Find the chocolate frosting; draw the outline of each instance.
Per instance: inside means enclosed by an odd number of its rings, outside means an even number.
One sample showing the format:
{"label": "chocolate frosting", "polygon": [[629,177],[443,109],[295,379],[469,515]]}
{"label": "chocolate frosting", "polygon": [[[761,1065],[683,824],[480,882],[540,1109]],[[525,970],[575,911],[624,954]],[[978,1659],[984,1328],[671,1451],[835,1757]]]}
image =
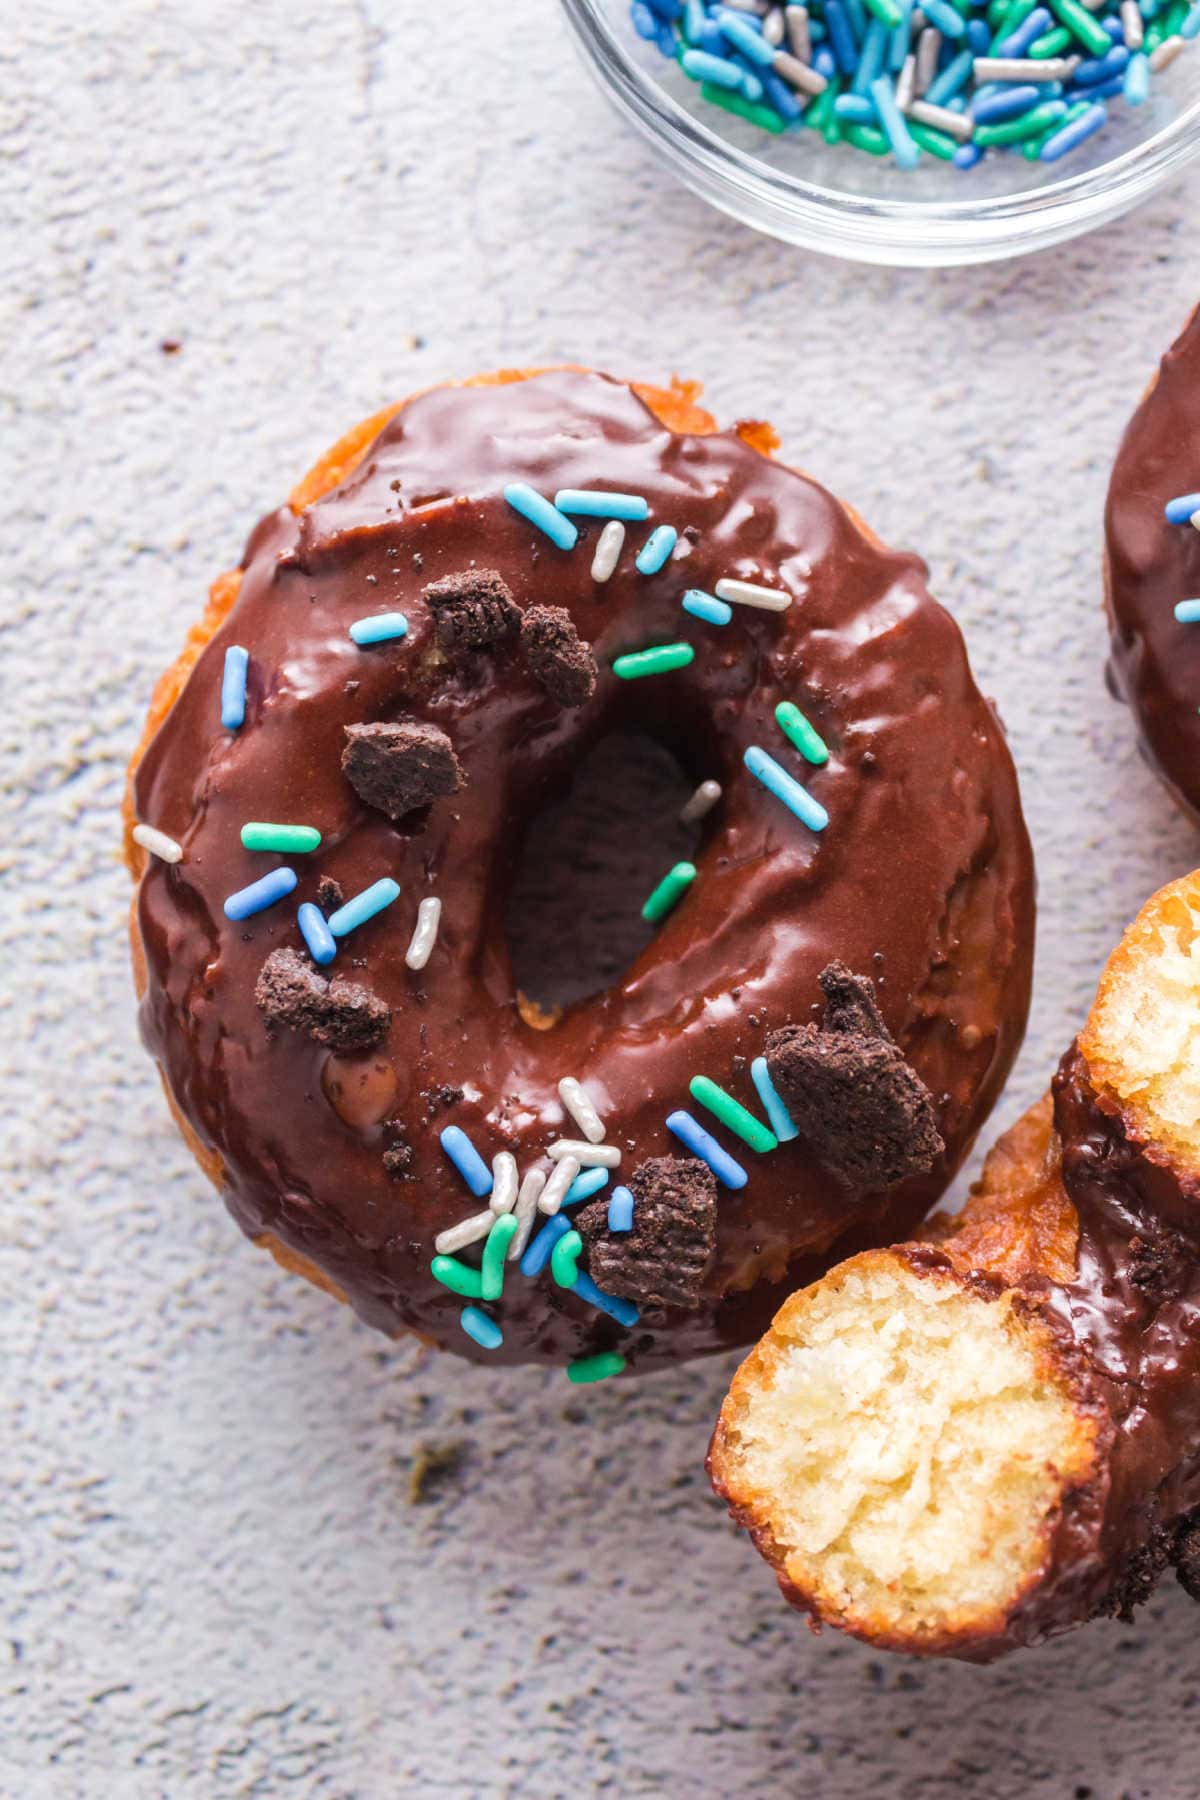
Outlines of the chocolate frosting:
{"label": "chocolate frosting", "polygon": [[1179,623],[1173,614],[1177,601],[1200,597],[1200,533],[1189,524],[1167,524],[1163,508],[1171,498],[1200,490],[1200,314],[1193,315],[1181,336],[1162,360],[1159,374],[1127,427],[1113,471],[1106,507],[1107,587],[1111,634],[1110,684],[1135,710],[1143,751],[1181,805],[1200,822],[1200,625]]}
{"label": "chocolate frosting", "polygon": [[[248,1235],[272,1235],[328,1272],[365,1320],[391,1333],[408,1326],[471,1357],[552,1363],[617,1346],[636,1367],[751,1341],[786,1294],[864,1240],[894,1241],[926,1210],[962,1159],[1006,1075],[1024,1027],[1032,957],[1032,866],[1012,766],[997,720],[974,686],[957,626],[926,590],[921,562],[878,546],[820,486],[764,457],[735,434],[675,435],[625,385],[598,374],[554,371],[511,386],[438,389],[410,403],[385,427],[357,471],[300,517],[283,508],[251,534],[238,599],[143,758],[136,780],[136,813],[183,844],[183,862],[147,868],[137,908],[148,973],[140,1023],[182,1113],[222,1161],[227,1204]],[[437,1143],[444,1125],[461,1125],[487,1159],[509,1147],[524,1171],[558,1135],[577,1136],[557,1097],[561,1075],[585,1077],[628,1174],[645,1159],[680,1152],[663,1121],[705,1073],[757,1110],[747,1068],[772,1028],[813,1015],[820,971],[834,958],[874,978],[885,1023],[934,1097],[946,1152],[934,1171],[877,1196],[847,1194],[794,1142],[763,1156],[727,1139],[751,1177],[741,1192],[720,1191],[716,1250],[697,1310],[646,1312],[631,1332],[553,1284],[509,1269],[496,1315],[505,1336],[499,1352],[478,1351],[457,1325],[462,1302],[429,1274],[434,1234],[479,1208]],[[633,965],[603,994],[568,1007],[552,1030],[535,1030],[520,1012],[502,920],[528,824],[604,736],[648,731],[726,794],[705,823],[693,886]],[[371,990],[392,1010],[388,1036],[374,1052],[342,1057],[299,1032],[270,1028],[255,1003],[255,983],[270,951],[301,946],[295,910],[329,876],[350,896],[388,874],[402,898],[343,942],[333,970]],[[499,571],[519,604],[565,607],[600,666],[594,697],[564,710],[505,644],[448,658],[437,642],[423,588],[475,566]],[[396,822],[361,802],[341,771],[345,726],[404,717],[446,732],[466,778],[462,790]],[[596,526],[572,552],[559,551],[504,502],[502,486],[517,479],[540,490],[599,485],[646,495],[651,510],[606,586],[590,580]],[[251,818],[317,824],[325,836],[290,900],[238,925],[223,918],[222,900],[281,860],[244,851],[238,831]],[[722,631],[680,612],[685,588],[711,589],[723,574],[785,587],[797,598],[785,614],[740,609]],[[816,837],[748,776],[741,753],[758,742],[792,769],[829,811],[829,829]],[[610,672],[616,655],[680,638],[696,646],[690,668],[627,684]],[[772,715],[778,700],[795,700],[831,747],[828,766],[811,770],[786,746]],[[224,650],[235,642],[251,653],[246,722],[236,735],[219,727]],[[403,960],[420,898],[442,898],[440,934],[428,968],[414,975]],[[653,578],[633,570],[638,534],[663,521],[680,530],[678,555]],[[405,639],[361,650],[347,636],[355,618],[395,608],[408,615]],[[382,1157],[400,1130],[411,1151],[408,1180],[391,1180]]]}

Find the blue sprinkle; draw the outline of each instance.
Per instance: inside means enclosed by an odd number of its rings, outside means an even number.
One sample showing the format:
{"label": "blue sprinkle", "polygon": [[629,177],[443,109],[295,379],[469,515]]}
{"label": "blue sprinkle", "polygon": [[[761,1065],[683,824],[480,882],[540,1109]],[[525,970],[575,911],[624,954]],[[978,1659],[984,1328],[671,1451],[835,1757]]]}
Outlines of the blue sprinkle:
{"label": "blue sprinkle", "polygon": [[765,98],[776,112],[788,122],[793,124],[804,120],[805,106],[795,92],[774,71],[764,70],[761,77]]}
{"label": "blue sprinkle", "polygon": [[[893,158],[898,167],[907,170],[915,169],[920,159],[920,150],[910,134],[904,119],[896,103],[893,87],[885,75],[871,81],[869,92],[890,145]],[[808,824],[816,815],[812,813],[807,815],[771,782],[765,782]],[[814,805],[809,796],[801,789],[805,801],[810,808]],[[828,818],[821,807],[822,825],[813,827],[820,830]],[[763,773],[756,769],[760,779],[765,779]]]}
{"label": "blue sprinkle", "polygon": [[726,42],[718,27],[710,21],[706,21],[702,31],[692,37],[692,46],[718,58],[725,59],[727,47]]}
{"label": "blue sprinkle", "polygon": [[1085,60],[1077,68],[1072,79],[1076,86],[1084,89],[1104,84],[1115,75],[1123,74],[1130,58],[1130,52],[1124,44],[1114,46],[1104,57]]}
{"label": "blue sprinkle", "polygon": [[703,50],[689,49],[684,52],[679,60],[686,74],[698,81],[707,82],[735,91],[741,91],[745,74],[737,63],[728,58],[717,56]]}
{"label": "blue sprinkle", "polygon": [[576,545],[578,534],[577,528],[547,500],[525,482],[508,483],[503,490],[504,498],[511,507],[547,536],[559,549],[570,550]]}
{"label": "blue sprinkle", "polygon": [[1069,97],[1072,101],[1085,100],[1095,103],[1124,94],[1124,73],[1120,73],[1100,85],[1079,90],[1073,89],[1068,90]]}
{"label": "blue sprinkle", "polygon": [[460,1323],[465,1333],[484,1349],[491,1350],[498,1348],[503,1343],[503,1334],[498,1324],[491,1317],[476,1306],[468,1305],[461,1310]]}
{"label": "blue sprinkle", "polygon": [[1009,35],[998,42],[991,54],[997,58],[1007,59],[1022,58],[1030,47],[1053,23],[1052,15],[1048,9],[1039,6]]}
{"label": "blue sprinkle", "polygon": [[707,16],[701,0],[685,0],[683,19],[683,27],[686,37],[694,43],[702,36],[708,24]]}
{"label": "blue sprinkle", "polygon": [[[827,45],[823,45],[814,52],[812,67],[828,81],[834,80],[839,72],[839,66],[831,49]],[[812,28],[810,19],[810,35]]]}
{"label": "blue sprinkle", "polygon": [[649,504],[643,496],[597,490],[562,489],[557,492],[553,503],[560,512],[579,515],[635,521],[648,518]]}
{"label": "blue sprinkle", "polygon": [[667,22],[672,23],[679,19],[683,11],[683,0],[645,0],[651,9]]}
{"label": "blue sprinkle", "polygon": [[1115,43],[1124,43],[1124,27],[1119,17],[1108,17],[1097,21]]}
{"label": "blue sprinkle", "polygon": [[729,43],[753,62],[764,67],[771,67],[776,51],[762,36],[761,27],[757,28],[745,17],[732,12],[722,11],[717,16],[722,31]]}
{"label": "blue sprinkle", "polygon": [[640,1317],[639,1309],[633,1302],[607,1293],[598,1288],[593,1279],[587,1273],[579,1272],[570,1292],[609,1315],[627,1329],[636,1325]]}
{"label": "blue sprinkle", "polygon": [[976,96],[971,108],[971,116],[979,124],[999,122],[1017,117],[1042,101],[1043,95],[1038,85],[1032,83],[1018,86],[997,87],[987,93]]}
{"label": "blue sprinkle", "polygon": [[858,46],[841,0],[826,0],[825,20],[829,34],[829,43],[838,69],[844,74],[853,75],[858,63]]}
{"label": "blue sprinkle", "polygon": [[489,1194],[493,1187],[493,1175],[467,1135],[460,1127],[451,1124],[440,1132],[440,1141],[443,1149],[462,1177],[473,1195],[480,1197]]}
{"label": "blue sprinkle", "polygon": [[676,44],[675,34],[670,25],[663,22],[659,26],[657,37],[657,46],[661,54],[668,59],[674,59]]}
{"label": "blue sprinkle", "polygon": [[873,19],[868,27],[851,87],[853,93],[861,95],[867,94],[871,83],[881,72],[887,48],[888,29],[880,21]]}
{"label": "blue sprinkle", "polygon": [[583,1170],[572,1182],[561,1202],[562,1208],[571,1207],[599,1192],[608,1184],[609,1172],[606,1168],[598,1167]]}
{"label": "blue sprinkle", "polygon": [[381,878],[335,911],[326,921],[329,932],[336,938],[346,935],[392,903],[400,893],[399,885],[391,878]]}
{"label": "blue sprinkle", "polygon": [[700,1124],[691,1114],[684,1110],[677,1110],[669,1115],[665,1122],[668,1130],[675,1136],[695,1155],[707,1165],[722,1184],[734,1190],[744,1187],[748,1179],[747,1172]]}
{"label": "blue sprinkle", "polygon": [[293,891],[297,885],[298,877],[292,868],[284,866],[275,869],[248,886],[228,896],[223,903],[224,916],[234,921],[244,920],[266,909]]}
{"label": "blue sprinkle", "polygon": [[1169,524],[1187,524],[1195,512],[1200,511],[1200,492],[1178,496],[1168,501],[1164,509],[1164,515]]}
{"label": "blue sprinkle", "polygon": [[761,1056],[753,1060],[751,1067],[751,1077],[773,1132],[781,1143],[794,1140],[799,1134],[782,1099],[771,1081],[765,1056]]}
{"label": "blue sprinkle", "polygon": [[727,603],[696,589],[691,589],[685,593],[682,603],[683,609],[692,616],[711,624],[722,626],[727,625],[732,617],[732,607]]}
{"label": "blue sprinkle", "polygon": [[965,21],[949,0],[930,0],[928,5],[922,0],[922,8],[929,23],[937,27],[946,39],[957,39],[965,35],[966,27]]}
{"label": "blue sprinkle", "polygon": [[247,676],[249,659],[247,649],[235,645],[227,648],[224,661],[221,694],[221,723],[223,728],[230,731],[238,731],[244,722],[245,712]]}
{"label": "blue sprinkle", "polygon": [[1140,106],[1146,101],[1149,92],[1150,74],[1148,57],[1140,52],[1132,56],[1125,72],[1122,85],[1125,101],[1131,106]]}
{"label": "blue sprinkle", "polygon": [[1200,600],[1192,599],[1178,602],[1174,609],[1174,616],[1178,622],[1186,624],[1200,622]]}
{"label": "blue sprinkle", "polygon": [[408,621],[403,613],[391,612],[362,618],[352,623],[349,628],[349,634],[354,643],[360,647],[404,637],[408,630]]}
{"label": "blue sprinkle", "polygon": [[519,1265],[522,1274],[531,1278],[540,1275],[548,1265],[555,1244],[571,1227],[570,1221],[559,1213],[549,1219],[538,1234],[530,1243],[523,1254]]}
{"label": "blue sprinkle", "polygon": [[632,1230],[634,1203],[632,1194],[628,1188],[619,1185],[614,1190],[609,1202],[607,1217],[607,1225],[610,1232],[622,1233]]}
{"label": "blue sprinkle", "polygon": [[966,143],[959,146],[955,152],[952,159],[954,165],[961,170],[968,170],[974,167],[982,160],[985,153],[983,149],[974,143]]}
{"label": "blue sprinkle", "polygon": [[974,60],[972,52],[967,48],[955,56],[931,83],[924,97],[930,104],[944,105],[964,87],[973,74]]}
{"label": "blue sprinkle", "polygon": [[673,552],[677,541],[677,531],[672,525],[662,525],[655,528],[644,543],[635,560],[635,566],[642,575],[653,575],[661,570]]}
{"label": "blue sprinkle", "polygon": [[649,42],[657,42],[659,23],[655,15],[644,0],[634,0],[631,10],[631,18],[638,35]]}
{"label": "blue sprinkle", "polygon": [[866,34],[868,23],[864,0],[843,0],[849,22],[857,42],[861,44]]}
{"label": "blue sprinkle", "polygon": [[1186,40],[1194,39],[1200,32],[1200,0],[1194,0],[1188,13],[1179,27],[1179,35]]}
{"label": "blue sprinkle", "polygon": [[970,21],[967,26],[967,43],[975,55],[986,56],[989,52],[992,33],[984,20],[976,18]]}
{"label": "blue sprinkle", "polygon": [[877,116],[874,103],[864,95],[853,93],[837,95],[833,104],[833,110],[838,117],[846,119],[853,123],[875,124]]}
{"label": "blue sprinkle", "polygon": [[771,756],[759,746],[750,746],[745,750],[743,759],[749,772],[813,832],[824,831],[830,820],[825,808]]}
{"label": "blue sprinkle", "polygon": [[1088,111],[1054,133],[1043,145],[1038,158],[1044,162],[1053,162],[1075,148],[1092,134],[1103,127],[1107,120],[1107,108],[1102,104],[1094,104]]}
{"label": "blue sprinkle", "polygon": [[314,962],[323,967],[333,961],[336,954],[336,943],[320,910],[310,901],[299,906],[297,917],[299,928]]}
{"label": "blue sprinkle", "polygon": [[909,51],[911,16],[914,9],[915,0],[900,0],[902,15],[901,22],[892,30],[888,58],[888,66],[893,74],[900,74]]}

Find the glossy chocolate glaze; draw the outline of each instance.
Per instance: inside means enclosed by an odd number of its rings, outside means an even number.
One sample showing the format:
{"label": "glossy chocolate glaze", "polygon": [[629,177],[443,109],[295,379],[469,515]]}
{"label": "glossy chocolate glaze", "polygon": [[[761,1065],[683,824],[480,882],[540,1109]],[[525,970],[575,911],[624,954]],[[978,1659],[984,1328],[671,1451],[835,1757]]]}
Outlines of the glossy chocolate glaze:
{"label": "glossy chocolate glaze", "polygon": [[[180,865],[152,864],[141,883],[138,917],[149,971],[141,1027],[182,1111],[223,1163],[227,1204],[248,1235],[272,1234],[325,1269],[365,1319],[388,1332],[411,1327],[469,1356],[552,1362],[618,1345],[636,1367],[752,1341],[785,1295],[865,1238],[894,1241],[927,1209],[965,1153],[1007,1073],[1025,1022],[1032,942],[1032,866],[1011,763],[998,722],[973,685],[957,625],[926,591],[921,563],[872,543],[827,492],[728,435],[673,435],[627,386],[595,373],[552,372],[507,387],[436,390],[412,402],[384,429],[357,472],[298,519],[287,508],[266,518],[248,541],[240,596],[145,755],[136,780],[136,812],[183,843]],[[771,1029],[815,1009],[818,973],[834,957],[875,976],[885,1020],[935,1097],[947,1152],[939,1169],[882,1197],[845,1194],[793,1143],[763,1157],[729,1140],[751,1177],[741,1193],[721,1192],[718,1250],[699,1312],[644,1316],[630,1334],[551,1283],[509,1272],[499,1310],[504,1349],[479,1352],[457,1325],[462,1303],[429,1275],[434,1233],[478,1208],[436,1141],[442,1126],[459,1123],[487,1157],[508,1146],[525,1169],[557,1135],[576,1135],[556,1094],[560,1075],[585,1076],[628,1170],[677,1148],[663,1121],[702,1072],[756,1107],[748,1066]],[[603,735],[648,730],[726,792],[703,832],[694,887],[614,988],[568,1009],[552,1031],[533,1030],[519,1012],[502,920],[526,825]],[[386,873],[400,882],[401,900],[344,942],[336,965],[394,1008],[390,1034],[378,1054],[340,1061],[294,1032],[267,1033],[252,992],[268,951],[300,944],[294,910],[328,874],[351,895]],[[562,711],[506,649],[450,666],[435,643],[423,586],[474,565],[499,569],[519,602],[566,606],[602,667],[596,697],[580,711]],[[469,779],[463,791],[397,826],[360,804],[338,767],[344,725],[405,714],[447,731]],[[605,587],[589,579],[595,536],[564,554],[507,507],[500,489],[520,478],[542,491],[601,485],[646,494],[652,519],[680,529],[680,552],[657,577],[636,575],[632,556],[646,528],[632,527],[619,571]],[[280,860],[243,851],[238,828],[249,818],[317,823],[326,836],[292,899],[238,926],[223,919],[222,899]],[[678,604],[687,586],[710,590],[724,573],[786,586],[799,598],[784,615],[740,609],[723,631],[691,620]],[[761,742],[798,774],[831,814],[818,839],[748,777],[740,759],[748,744]],[[681,637],[697,647],[693,665],[671,675],[623,684],[609,670],[618,654]],[[810,771],[786,745],[772,718],[779,699],[795,699],[831,745],[829,766]],[[220,672],[228,643],[251,651],[247,723],[233,736],[219,729]],[[420,976],[403,964],[418,901],[431,892],[444,900],[438,946]],[[352,619],[394,607],[409,617],[405,640],[362,651],[346,635]],[[381,1159],[389,1119],[404,1120],[414,1179],[391,1181]],[[442,1106],[441,1087],[462,1088],[462,1100]]]}
{"label": "glossy chocolate glaze", "polygon": [[1133,706],[1144,752],[1179,803],[1200,822],[1200,626],[1177,622],[1173,608],[1179,600],[1200,597],[1200,533],[1189,524],[1168,525],[1162,509],[1171,497],[1200,490],[1200,313],[1194,314],[1177,342],[1163,358],[1159,374],[1126,429],[1113,472],[1106,506],[1107,592],[1111,634],[1110,685]]}

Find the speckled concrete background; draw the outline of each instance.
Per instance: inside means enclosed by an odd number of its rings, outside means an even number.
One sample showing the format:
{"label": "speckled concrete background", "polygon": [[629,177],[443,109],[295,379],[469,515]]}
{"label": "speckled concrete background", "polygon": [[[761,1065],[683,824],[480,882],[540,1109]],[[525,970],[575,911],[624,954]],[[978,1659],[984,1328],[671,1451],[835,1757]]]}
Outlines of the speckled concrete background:
{"label": "speckled concrete background", "polygon": [[636,375],[699,374],[725,418],[770,410],[792,454],[856,500],[883,534],[922,547],[1011,729],[1041,863],[1041,937],[1033,1028],[1002,1118],[1033,1097],[1082,1012],[1103,955],[1137,902],[1200,853],[1136,757],[1128,721],[1103,691],[1097,532],[1107,467],[1125,413],[1200,288],[1200,258],[1184,189],[1109,232],[1029,264],[905,276],[838,266],[753,238],[665,184],[582,79],[550,5],[527,0],[487,9],[483,48],[462,52],[456,8],[342,0],[159,6],[61,0],[14,14],[0,36],[4,256],[0,543],[3,696],[0,1311],[4,1372],[0,1789],[6,1798],[525,1794],[1104,1797],[1196,1794],[1198,1615],[1171,1587],[1132,1629],[1107,1624],[991,1671],[905,1664],[804,1630],[707,1493],[700,1458],[728,1369],[716,1364],[576,1394],[557,1376],[476,1374],[387,1345],[244,1245],[175,1139],[133,1029],[114,826],[123,769],[152,681],[255,517],[346,423],[416,384],[505,362],[578,357]]}

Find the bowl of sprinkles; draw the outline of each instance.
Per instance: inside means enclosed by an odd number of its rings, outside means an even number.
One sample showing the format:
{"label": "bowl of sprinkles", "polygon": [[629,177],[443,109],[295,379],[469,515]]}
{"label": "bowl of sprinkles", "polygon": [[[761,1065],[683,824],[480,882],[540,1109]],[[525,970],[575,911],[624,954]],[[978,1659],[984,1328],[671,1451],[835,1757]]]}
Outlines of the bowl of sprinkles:
{"label": "bowl of sprinkles", "polygon": [[662,162],[693,191],[741,221],[799,246],[862,261],[901,265],[943,265],[987,261],[1047,247],[1118,217],[1183,169],[1200,150],[1200,9],[1200,0],[767,0],[562,0],[568,23],[587,63],[618,111],[648,139]]}

